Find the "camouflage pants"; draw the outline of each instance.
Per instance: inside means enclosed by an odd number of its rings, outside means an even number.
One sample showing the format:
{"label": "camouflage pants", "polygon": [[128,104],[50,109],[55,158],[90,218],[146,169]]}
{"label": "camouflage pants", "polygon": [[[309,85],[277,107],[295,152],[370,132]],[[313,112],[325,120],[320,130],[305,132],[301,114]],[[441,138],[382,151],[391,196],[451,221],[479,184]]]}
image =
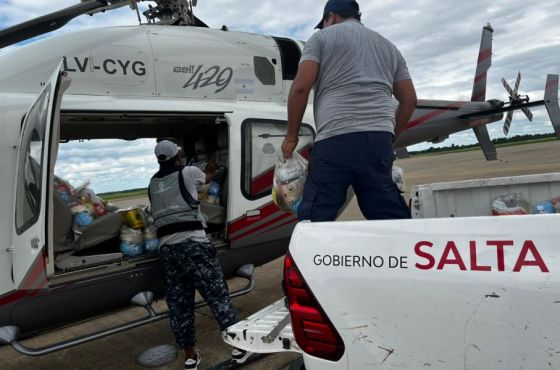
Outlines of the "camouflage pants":
{"label": "camouflage pants", "polygon": [[216,257],[215,247],[210,243],[201,243],[189,240],[184,242],[171,245],[163,245],[160,249],[160,258],[163,265],[167,292],[166,299],[170,312],[171,327],[175,336],[177,344],[180,348],[194,347],[196,342],[194,321],[195,301],[195,289],[197,289],[210,307],[222,330],[236,323],[236,312],[232,304],[225,284],[223,280],[223,273]]}

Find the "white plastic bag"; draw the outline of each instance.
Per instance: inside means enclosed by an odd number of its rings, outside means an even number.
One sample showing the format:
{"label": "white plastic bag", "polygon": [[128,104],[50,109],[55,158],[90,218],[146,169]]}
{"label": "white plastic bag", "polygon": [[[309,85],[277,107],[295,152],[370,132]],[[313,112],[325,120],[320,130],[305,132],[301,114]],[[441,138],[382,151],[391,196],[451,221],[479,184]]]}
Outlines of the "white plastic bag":
{"label": "white plastic bag", "polygon": [[405,181],[404,172],[402,168],[393,165],[392,170],[392,177],[393,181],[397,186],[401,192],[405,193]]}
{"label": "white plastic bag", "polygon": [[530,214],[532,207],[522,194],[518,193],[513,193],[511,194],[499,195],[493,199],[491,207],[492,207],[492,215],[496,216],[515,215],[525,215]]}
{"label": "white plastic bag", "polygon": [[296,213],[303,196],[303,191],[307,176],[308,164],[307,160],[298,153],[294,152],[291,158],[285,159],[280,155],[275,167],[272,194],[273,200],[277,207],[283,210]]}
{"label": "white plastic bag", "polygon": [[120,234],[120,250],[124,255],[129,256],[135,256],[143,254],[143,245],[144,239],[142,230],[134,229],[126,226],[122,226]]}

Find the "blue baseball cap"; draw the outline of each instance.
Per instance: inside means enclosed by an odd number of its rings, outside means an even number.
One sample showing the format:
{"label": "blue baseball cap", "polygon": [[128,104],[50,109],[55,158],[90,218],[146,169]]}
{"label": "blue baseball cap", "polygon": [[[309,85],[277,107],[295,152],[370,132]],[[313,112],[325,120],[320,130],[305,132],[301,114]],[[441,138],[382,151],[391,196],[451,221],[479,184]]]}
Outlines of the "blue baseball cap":
{"label": "blue baseball cap", "polygon": [[330,0],[326,3],[323,14],[323,18],[320,21],[315,28],[318,29],[323,29],[323,20],[327,14],[331,12],[336,13],[345,13],[351,16],[358,17],[360,16],[360,12],[359,5],[355,0]]}

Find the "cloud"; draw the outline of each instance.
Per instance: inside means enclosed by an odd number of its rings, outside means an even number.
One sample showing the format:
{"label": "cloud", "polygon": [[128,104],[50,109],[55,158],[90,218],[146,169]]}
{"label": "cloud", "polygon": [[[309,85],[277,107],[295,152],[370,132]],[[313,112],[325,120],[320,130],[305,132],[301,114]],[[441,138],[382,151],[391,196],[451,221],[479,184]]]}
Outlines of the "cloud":
{"label": "cloud", "polygon": [[[471,94],[482,26],[489,22],[494,26],[493,64],[488,76],[487,98],[507,100],[507,94],[500,83],[503,76],[512,86],[519,70],[523,74],[520,93],[529,95],[532,100],[541,99],[547,73],[560,73],[560,8],[555,0],[532,2],[517,0],[499,1],[481,0],[461,1],[419,0],[412,3],[394,0],[362,1],[361,5],[364,24],[384,35],[399,47],[406,59],[421,99],[469,100]],[[226,24],[230,30],[259,33],[305,40],[314,32],[313,27],[321,18],[324,1],[284,0],[280,2],[271,0],[200,0],[194,14],[216,29]],[[152,152],[149,144],[125,145],[107,142],[96,142],[90,145],[70,145],[59,156],[60,170],[78,182],[90,175],[94,184],[104,187],[114,182],[133,187],[139,183],[135,179],[148,174],[154,166],[148,163]],[[0,0],[4,9],[11,9],[0,14],[0,28],[4,28],[77,3],[78,0],[45,1],[41,0]],[[57,34],[98,27],[137,24],[136,14],[127,7],[91,17],[80,16],[52,34]],[[553,132],[544,109],[534,109],[535,121],[531,125],[520,113],[516,113],[510,135],[535,132]],[[441,145],[461,144],[475,141],[473,133],[465,132],[454,135]],[[503,137],[501,123],[495,123],[489,129],[492,138]],[[99,159],[99,165],[90,168],[85,165],[92,155]],[[126,170],[126,182],[118,176],[120,170]],[[0,51],[4,53],[15,49],[11,47]]]}
{"label": "cloud", "polygon": [[89,181],[93,189],[97,192],[105,192],[147,187],[150,178],[157,171],[158,166],[153,153],[155,139],[142,139],[134,141],[114,140],[96,140],[80,142],[79,141],[60,144],[55,170],[56,175],[68,181],[75,187],[79,186],[85,182]]}

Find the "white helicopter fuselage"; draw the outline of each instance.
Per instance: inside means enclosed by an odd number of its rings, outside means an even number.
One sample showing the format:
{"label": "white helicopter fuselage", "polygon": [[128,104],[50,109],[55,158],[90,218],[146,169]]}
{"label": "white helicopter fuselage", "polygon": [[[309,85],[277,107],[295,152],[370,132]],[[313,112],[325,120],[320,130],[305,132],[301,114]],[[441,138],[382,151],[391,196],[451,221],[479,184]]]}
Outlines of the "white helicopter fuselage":
{"label": "white helicopter fuselage", "polygon": [[[52,191],[47,192],[41,204],[44,209],[36,222],[42,230],[22,241],[21,234],[36,232],[17,230],[16,224],[18,162],[24,117],[53,72],[63,69],[71,80],[62,100],[59,118],[53,110],[49,142],[43,157],[49,164],[43,187],[52,190],[54,170],[59,141],[98,138],[123,138],[127,140],[144,137],[167,137],[170,133],[202,123],[227,126],[229,157],[225,236],[230,250],[247,248],[238,259],[224,257],[221,265],[228,264],[227,275],[244,263],[262,264],[282,254],[297,219],[295,215],[280,211],[272,203],[269,183],[274,163],[278,157],[282,134],[267,139],[270,132],[256,126],[251,128],[252,123],[272,124],[273,132],[286,123],[286,101],[302,47],[300,42],[252,34],[186,27],[143,25],[142,26],[105,28],[52,37],[14,50],[0,57],[0,194],[0,319],[14,318],[13,305],[21,299],[45,292],[47,287],[67,286],[91,277],[96,273],[58,274],[54,265]],[[263,146],[266,140],[274,140],[274,153],[256,154],[257,162],[243,155]],[[300,150],[311,144],[313,138],[312,109],[308,109],[304,121],[310,135],[300,143]],[[121,271],[126,263],[121,261],[114,271]],[[289,61],[289,53],[296,53],[294,61]],[[10,306],[11,313],[3,310],[3,306]],[[108,121],[113,123],[112,129],[106,129]],[[249,132],[255,133],[252,139],[246,137]],[[135,124],[131,117],[135,117],[141,124]],[[169,122],[159,122],[171,116]]]}

